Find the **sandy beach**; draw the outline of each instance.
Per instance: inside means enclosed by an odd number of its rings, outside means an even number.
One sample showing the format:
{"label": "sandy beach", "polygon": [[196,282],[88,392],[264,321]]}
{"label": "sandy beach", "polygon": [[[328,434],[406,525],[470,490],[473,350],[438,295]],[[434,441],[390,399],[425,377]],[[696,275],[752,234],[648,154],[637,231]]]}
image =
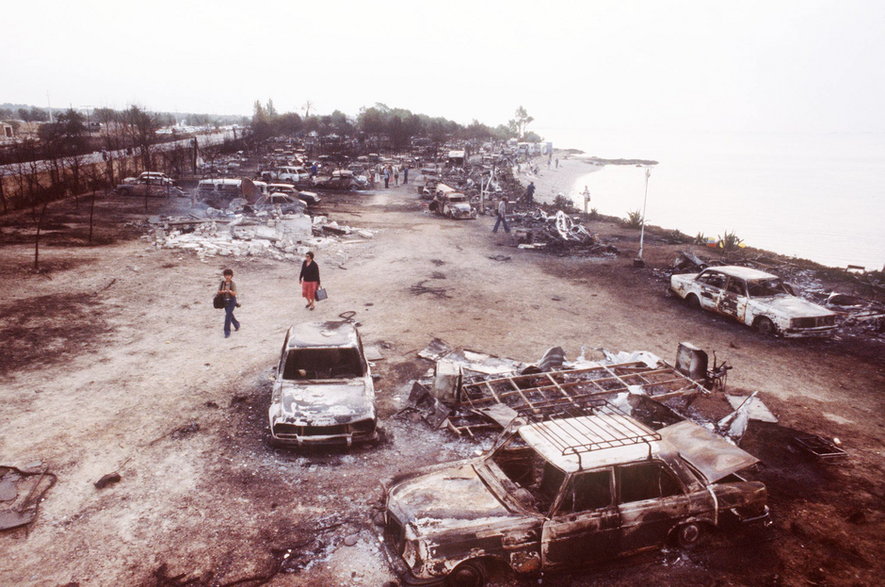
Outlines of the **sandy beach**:
{"label": "sandy beach", "polygon": [[[573,156],[566,158],[566,153],[557,151],[554,157],[554,162],[548,169],[546,157],[537,157],[533,159],[533,163],[538,169],[537,175],[527,169],[528,165],[523,165],[523,170],[516,175],[517,179],[525,186],[533,181],[536,187],[535,200],[542,203],[548,204],[552,203],[556,196],[561,193],[577,202],[582,202],[580,194],[583,188],[576,189],[575,182],[584,175],[597,171],[601,168],[588,162],[584,159]],[[556,156],[560,156],[558,168],[555,163]],[[589,207],[592,208],[592,199]]]}

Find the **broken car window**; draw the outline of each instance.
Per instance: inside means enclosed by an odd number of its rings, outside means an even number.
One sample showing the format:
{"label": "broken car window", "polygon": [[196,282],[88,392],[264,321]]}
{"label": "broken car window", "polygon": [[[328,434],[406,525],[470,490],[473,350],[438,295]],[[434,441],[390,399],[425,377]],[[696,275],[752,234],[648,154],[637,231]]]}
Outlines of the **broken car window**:
{"label": "broken car window", "polygon": [[642,463],[619,467],[619,477],[620,503],[625,503],[669,496],[682,493],[681,486],[671,473],[663,468],[659,463]]}
{"label": "broken car window", "polygon": [[741,296],[746,296],[746,291],[745,282],[736,278],[731,278],[728,283],[726,290],[729,292],[734,293]]}
{"label": "broken car window", "polygon": [[696,279],[707,285],[718,288],[723,288],[725,284],[726,279],[724,274],[719,273],[715,272],[709,272],[701,275]]}
{"label": "broken car window", "polygon": [[310,379],[359,377],[365,374],[357,349],[353,348],[334,348],[328,349],[314,348],[292,350],[288,353],[283,375],[283,379],[295,380],[300,379]]}
{"label": "broken car window", "polygon": [[788,291],[780,279],[766,279],[748,282],[748,289],[750,297],[769,297],[784,293],[789,293]]}
{"label": "broken car window", "polygon": [[611,469],[589,472],[577,474],[573,477],[566,491],[565,497],[559,510],[561,514],[581,512],[606,507],[612,505],[611,482]]}
{"label": "broken car window", "polygon": [[536,452],[525,444],[521,437],[515,436],[492,454],[492,460],[515,486],[507,489],[525,506],[534,508],[541,512],[547,512],[558,494],[565,476],[563,472],[545,460]]}

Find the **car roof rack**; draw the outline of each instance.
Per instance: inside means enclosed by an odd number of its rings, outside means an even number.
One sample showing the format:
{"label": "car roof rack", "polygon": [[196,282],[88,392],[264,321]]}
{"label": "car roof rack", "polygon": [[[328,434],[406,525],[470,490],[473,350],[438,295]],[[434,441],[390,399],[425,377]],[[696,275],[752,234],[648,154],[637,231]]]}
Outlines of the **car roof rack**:
{"label": "car roof rack", "polygon": [[575,417],[561,417],[533,422],[532,429],[563,456],[577,456],[579,469],[583,469],[581,458],[583,454],[599,450],[646,444],[651,458],[653,442],[662,440],[661,435],[608,402],[602,401],[598,406],[594,406],[592,415],[588,416],[586,412],[580,413]]}

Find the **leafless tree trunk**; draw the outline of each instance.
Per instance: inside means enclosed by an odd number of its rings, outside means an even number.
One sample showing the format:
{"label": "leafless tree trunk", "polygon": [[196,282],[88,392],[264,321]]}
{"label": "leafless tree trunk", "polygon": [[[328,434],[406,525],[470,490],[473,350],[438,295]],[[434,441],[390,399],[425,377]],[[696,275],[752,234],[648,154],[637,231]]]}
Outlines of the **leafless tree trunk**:
{"label": "leafless tree trunk", "polygon": [[5,215],[8,211],[8,204],[4,187],[4,176],[0,173],[0,200],[2,200],[3,212]]}
{"label": "leafless tree trunk", "polygon": [[[35,193],[34,198],[34,206],[32,210],[32,214],[36,227],[34,258],[34,272],[39,271],[39,249],[41,230],[47,207],[50,199],[44,195],[39,199]],[[41,207],[39,213],[37,213],[37,206]],[[40,200],[42,200],[42,206],[40,206]]]}

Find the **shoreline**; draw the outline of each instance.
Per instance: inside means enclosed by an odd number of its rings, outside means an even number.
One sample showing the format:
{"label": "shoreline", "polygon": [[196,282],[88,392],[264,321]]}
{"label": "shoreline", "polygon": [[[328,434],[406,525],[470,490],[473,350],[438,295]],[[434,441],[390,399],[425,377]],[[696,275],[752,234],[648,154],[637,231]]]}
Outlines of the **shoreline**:
{"label": "shoreline", "polygon": [[[532,163],[538,167],[538,175],[525,171],[516,174],[515,179],[525,188],[530,181],[534,181],[536,189],[534,197],[536,201],[543,204],[552,205],[557,195],[561,194],[569,199],[580,212],[584,212],[580,196],[582,188],[576,185],[580,178],[603,169],[605,164],[594,163],[603,159],[577,154],[575,149],[554,149],[554,162],[548,170],[546,156],[539,156],[532,159]],[[823,269],[847,272],[852,266],[841,267],[827,264],[807,258],[790,255],[771,250],[748,245],[744,250],[759,252],[791,262],[798,262]],[[653,224],[646,224],[646,232],[665,233],[682,232],[680,227],[665,227]],[[624,216],[615,216],[599,213],[598,218],[604,221],[619,222]],[[652,161],[624,160],[624,163],[611,163],[609,164],[633,166],[643,163],[658,164]],[[885,273],[885,264],[881,267],[865,268],[866,273]],[[588,214],[594,207],[592,198],[587,207]],[[559,168],[555,164],[555,159],[559,155]]]}

